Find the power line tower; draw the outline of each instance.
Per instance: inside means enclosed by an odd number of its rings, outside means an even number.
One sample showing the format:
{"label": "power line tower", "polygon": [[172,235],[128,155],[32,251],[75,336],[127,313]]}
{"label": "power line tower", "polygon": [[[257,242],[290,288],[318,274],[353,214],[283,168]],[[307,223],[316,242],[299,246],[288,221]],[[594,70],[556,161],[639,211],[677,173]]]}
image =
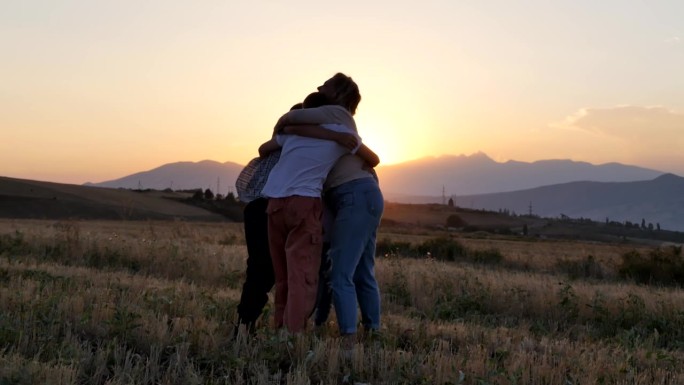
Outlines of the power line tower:
{"label": "power line tower", "polygon": [[533,208],[531,200],[528,207],[528,211],[530,218],[533,214],[531,213],[533,213],[532,206]]}

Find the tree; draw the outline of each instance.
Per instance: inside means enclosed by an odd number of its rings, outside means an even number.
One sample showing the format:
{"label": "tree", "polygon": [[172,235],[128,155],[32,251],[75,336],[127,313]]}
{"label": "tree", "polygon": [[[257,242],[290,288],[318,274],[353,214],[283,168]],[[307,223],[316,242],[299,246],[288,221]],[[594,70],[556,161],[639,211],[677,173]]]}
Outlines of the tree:
{"label": "tree", "polygon": [[211,190],[207,188],[204,192],[204,199],[209,200],[213,200],[214,198],[214,194]]}
{"label": "tree", "polygon": [[463,227],[467,225],[466,221],[465,221],[459,216],[455,214],[453,214],[448,217],[446,222],[446,226],[454,228]]}
{"label": "tree", "polygon": [[203,200],[204,198],[204,194],[202,190],[200,189],[199,189],[195,191],[192,197],[193,200]]}

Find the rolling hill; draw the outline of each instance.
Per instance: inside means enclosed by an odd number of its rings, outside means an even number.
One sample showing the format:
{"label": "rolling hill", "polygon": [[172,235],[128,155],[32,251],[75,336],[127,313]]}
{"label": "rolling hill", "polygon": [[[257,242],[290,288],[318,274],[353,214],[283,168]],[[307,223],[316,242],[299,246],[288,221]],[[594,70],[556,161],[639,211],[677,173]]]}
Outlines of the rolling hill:
{"label": "rolling hill", "polygon": [[225,194],[234,190],[234,184],[237,177],[244,166],[233,162],[222,163],[208,160],[197,162],[179,162],[166,164],[148,171],[140,172],[117,179],[94,183],[85,183],[89,186],[134,189],[151,189],[162,190],[166,189],[183,190],[200,188],[205,189],[209,188],[215,193]]}
{"label": "rolling hill", "polygon": [[224,217],[206,210],[173,200],[185,197],[179,193],[167,193],[158,191],[138,192],[130,190],[103,188],[46,182],[0,177],[0,217],[11,218],[58,219],[124,219],[137,220],[146,219],[159,220],[178,219],[200,221],[226,221]]}
{"label": "rolling hill", "polygon": [[[531,203],[533,214],[548,217],[557,217],[562,214],[575,218],[583,217],[595,220],[636,221],[645,220],[672,230],[684,230],[684,189],[680,177],[655,170],[615,163],[598,165],[568,160],[544,160],[530,163],[514,161],[496,162],[482,152],[471,155],[447,156],[428,158],[377,168],[386,201],[407,203],[442,203],[442,186],[447,197],[453,196],[458,207],[493,210],[506,209],[520,214],[529,213]],[[225,193],[234,190],[234,183],[243,166],[232,162],[223,163],[207,160],[199,162],[180,162],[163,165],[154,169],[137,173],[117,179],[88,185],[101,187],[139,189],[180,189],[209,188],[214,192]]]}
{"label": "rolling hill", "polygon": [[[454,202],[456,206],[473,209],[497,210],[507,210],[520,214],[532,214],[544,217],[559,217],[563,215],[573,218],[586,218],[598,221],[605,220],[623,222],[628,221],[641,223],[642,219],[647,223],[658,224],[664,229],[680,231],[684,231],[684,178],[671,174],[665,174],[651,180],[631,182],[572,182],[510,192],[456,196]],[[404,201],[416,203],[441,202],[442,197],[434,196],[414,197]]]}

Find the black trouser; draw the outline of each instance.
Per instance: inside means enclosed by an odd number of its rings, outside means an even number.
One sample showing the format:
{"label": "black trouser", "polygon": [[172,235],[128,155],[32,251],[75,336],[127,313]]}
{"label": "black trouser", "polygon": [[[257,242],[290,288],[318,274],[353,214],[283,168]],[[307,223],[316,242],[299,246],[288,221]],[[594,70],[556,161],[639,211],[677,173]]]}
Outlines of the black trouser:
{"label": "black trouser", "polygon": [[324,242],[321,258],[321,264],[319,272],[319,280],[314,322],[316,326],[321,326],[327,321],[332,305],[332,289],[330,285],[330,271],[332,267],[331,261],[328,255],[328,251],[330,248],[330,242]]}
{"label": "black trouser", "polygon": [[263,198],[259,198],[247,204],[244,210],[244,229],[248,255],[247,262],[246,278],[243,287],[240,302],[238,306],[238,322],[247,326],[250,332],[254,331],[255,324],[268,300],[268,293],[274,285],[275,281],[271,257],[269,249],[268,232],[268,217],[265,211],[269,201]]}

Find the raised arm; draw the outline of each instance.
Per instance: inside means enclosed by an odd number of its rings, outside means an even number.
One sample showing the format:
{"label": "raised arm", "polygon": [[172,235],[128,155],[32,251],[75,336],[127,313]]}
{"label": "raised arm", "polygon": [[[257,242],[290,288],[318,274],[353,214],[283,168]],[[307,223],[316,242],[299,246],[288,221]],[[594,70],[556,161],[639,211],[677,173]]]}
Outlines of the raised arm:
{"label": "raised arm", "polygon": [[292,134],[326,140],[334,141],[351,151],[356,150],[355,154],[371,167],[376,167],[380,162],[379,156],[363,143],[359,147],[358,137],[352,134],[339,132],[327,129],[317,125],[288,125],[283,128],[282,132],[286,134]]}

